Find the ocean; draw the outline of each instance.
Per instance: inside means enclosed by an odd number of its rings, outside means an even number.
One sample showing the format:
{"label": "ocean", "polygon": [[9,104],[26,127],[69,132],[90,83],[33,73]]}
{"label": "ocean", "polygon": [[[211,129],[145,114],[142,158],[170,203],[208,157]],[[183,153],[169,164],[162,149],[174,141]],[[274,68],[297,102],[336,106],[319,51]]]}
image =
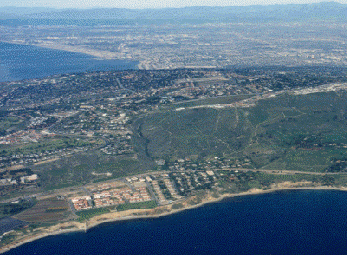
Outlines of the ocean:
{"label": "ocean", "polygon": [[94,57],[85,54],[69,52],[58,50],[47,49],[35,46],[23,45],[19,45],[0,42],[0,82],[13,81],[26,79],[41,78],[52,75],[93,71],[107,71],[116,70],[137,69],[137,62],[118,60],[99,60]]}
{"label": "ocean", "polygon": [[347,254],[347,192],[326,190],[301,190],[299,191],[287,191],[258,195],[230,198],[218,203],[208,204],[198,208],[155,219],[146,219],[104,224],[89,230],[85,233],[72,233],[48,237],[26,244],[6,253],[6,255],[33,254],[51,255],[58,254],[90,255],[133,254],[251,254]]}

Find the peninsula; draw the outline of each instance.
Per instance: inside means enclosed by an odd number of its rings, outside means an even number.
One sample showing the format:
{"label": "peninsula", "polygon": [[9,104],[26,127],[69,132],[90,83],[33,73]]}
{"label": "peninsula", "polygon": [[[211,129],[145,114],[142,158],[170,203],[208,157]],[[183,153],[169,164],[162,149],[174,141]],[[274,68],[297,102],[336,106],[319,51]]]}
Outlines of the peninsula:
{"label": "peninsula", "polygon": [[318,77],[316,69],[282,67],[277,70],[261,68],[255,70],[207,69],[155,70],[151,71],[135,70],[83,73],[66,75],[57,75],[41,79],[3,83],[1,88],[0,185],[1,198],[0,211],[1,250],[5,251],[21,244],[44,236],[76,231],[86,231],[92,227],[105,222],[141,218],[163,216],[233,196],[256,194],[286,189],[336,189],[345,190],[347,186],[347,138],[345,132],[345,110],[347,106],[346,78],[344,72],[338,73],[328,68],[322,69]]}

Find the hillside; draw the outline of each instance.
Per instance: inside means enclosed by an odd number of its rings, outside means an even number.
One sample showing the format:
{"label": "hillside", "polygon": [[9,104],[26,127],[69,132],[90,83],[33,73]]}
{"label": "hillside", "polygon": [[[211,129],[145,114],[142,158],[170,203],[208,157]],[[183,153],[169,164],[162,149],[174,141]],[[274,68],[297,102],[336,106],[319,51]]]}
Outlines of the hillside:
{"label": "hillside", "polygon": [[246,158],[250,159],[252,168],[293,170],[323,172],[338,172],[346,170],[347,150],[347,133],[345,129],[347,122],[347,92],[325,92],[304,95],[282,94],[274,98],[259,100],[255,106],[246,108],[236,107],[231,107],[216,109],[204,107],[198,108],[187,108],[181,111],[169,110],[143,117],[136,120],[134,125],[139,135],[133,137],[139,143],[146,141],[146,152],[148,156],[157,159],[163,158],[170,162],[185,157],[197,157],[201,159],[218,157],[228,159],[239,159]]}
{"label": "hillside", "polygon": [[0,8],[0,19],[4,20],[9,19],[21,19],[28,22],[45,22],[42,20],[60,20],[60,22],[68,22],[72,20],[83,22],[83,20],[99,20],[99,22],[121,21],[152,22],[164,22],[182,23],[191,22],[195,23],[216,22],[270,22],[307,21],[311,20],[320,21],[332,20],[337,21],[345,21],[347,12],[346,5],[333,2],[322,2],[324,3],[310,4],[272,5],[264,6],[260,5],[248,6],[210,7],[206,6],[177,8],[151,9],[133,9],[111,8],[83,9],[59,9],[37,8],[26,8],[6,7]]}

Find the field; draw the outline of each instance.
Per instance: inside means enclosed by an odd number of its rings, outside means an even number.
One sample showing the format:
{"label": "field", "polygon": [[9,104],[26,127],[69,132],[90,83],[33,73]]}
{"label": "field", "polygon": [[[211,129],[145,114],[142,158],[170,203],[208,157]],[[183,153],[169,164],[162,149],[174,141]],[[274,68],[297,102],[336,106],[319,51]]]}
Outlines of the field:
{"label": "field", "polygon": [[79,140],[73,138],[59,137],[54,138],[47,138],[43,139],[36,143],[31,142],[31,143],[18,144],[4,145],[0,145],[0,156],[10,156],[14,154],[38,154],[48,152],[53,152],[64,148],[81,147],[90,146],[97,143],[91,139]]}
{"label": "field", "polygon": [[209,109],[192,109],[180,112],[172,111],[168,111],[163,113],[153,114],[143,119],[139,119],[136,123],[139,137],[143,137],[148,141],[146,149],[146,154],[154,158],[186,157],[192,155],[222,155],[225,153],[229,154],[239,150],[246,144],[251,133],[251,129],[243,112],[238,109],[221,110]]}
{"label": "field", "polygon": [[334,163],[334,159],[347,158],[347,132],[346,128],[347,122],[347,92],[328,92],[294,96],[289,94],[285,94],[272,98],[258,101],[256,107],[244,108],[235,108],[213,109],[209,108],[187,109],[180,111],[169,110],[143,116],[133,121],[134,137],[134,146],[139,154],[143,153],[148,157],[154,159],[162,158],[171,161],[176,159],[198,155],[199,159],[203,160],[209,157],[236,157],[245,156],[251,159],[254,166],[265,169],[282,169],[319,172],[324,172]]}
{"label": "field", "polygon": [[[115,208],[115,206],[109,206],[111,207],[100,208],[96,208],[87,210],[83,210],[76,213],[79,216],[78,221],[82,222],[87,220],[95,216],[103,214],[110,212],[110,210]],[[156,207],[157,205],[155,201],[148,201],[146,202],[121,204],[117,206],[117,210],[120,211],[128,210],[133,209],[151,209]]]}
{"label": "field", "polygon": [[16,219],[14,219],[10,217],[7,217],[5,218],[0,219],[0,235],[2,235],[7,232],[24,226],[28,224],[24,222]]}
{"label": "field", "polygon": [[[218,171],[222,178],[219,183],[223,188],[223,192],[239,193],[245,191],[256,188],[257,189],[263,189],[265,190],[277,185],[287,185],[288,188],[294,185],[305,187],[307,185],[312,186],[312,184],[316,186],[319,185],[323,185],[327,186],[332,185],[337,186],[342,185],[342,186],[346,185],[346,175],[329,175],[321,174],[323,175],[303,174],[273,174],[261,172],[260,171],[254,172],[249,172],[231,173],[230,171]],[[232,174],[232,178],[230,182],[230,176]],[[283,184],[286,182],[288,184]],[[236,180],[233,178],[236,177]]]}
{"label": "field", "polygon": [[[103,180],[112,179],[119,177],[140,173],[143,173],[143,171],[151,169],[146,162],[129,157],[124,156],[116,157],[106,156],[96,152],[88,151],[88,152],[64,158],[48,164],[38,165],[32,168],[41,173],[40,175],[44,189],[49,190],[71,186],[75,186]],[[109,172],[113,175],[109,177],[103,176],[96,176],[92,174],[93,172],[100,173],[105,173]]]}
{"label": "field", "polygon": [[157,207],[157,205],[155,201],[148,201],[144,202],[134,203],[130,203],[122,204],[118,205],[117,210],[120,211],[128,210],[133,209],[152,209],[156,207]]}
{"label": "field", "polygon": [[31,199],[26,201],[21,201],[17,203],[4,203],[0,204],[0,218],[6,217],[7,216],[11,216],[19,213],[35,205],[36,202],[35,199]]}
{"label": "field", "polygon": [[22,212],[16,215],[15,218],[23,221],[32,223],[51,222],[55,222],[67,219],[71,214],[69,211],[69,206],[67,202],[63,200],[57,200],[59,199],[51,198],[53,199],[42,200],[38,201],[33,207]]}
{"label": "field", "polygon": [[0,136],[6,135],[8,131],[9,132],[17,131],[23,129],[26,125],[25,121],[17,117],[2,117],[0,113],[0,115]]}
{"label": "field", "polygon": [[277,170],[275,169],[298,170],[302,171],[323,172],[330,164],[330,160],[331,158],[339,156],[342,150],[321,150],[315,151],[309,150],[311,151],[301,150],[293,150],[286,153],[284,157],[276,160],[263,167],[264,168]]}
{"label": "field", "polygon": [[87,220],[95,216],[103,214],[110,212],[110,209],[106,208],[94,208],[96,209],[83,210],[76,213],[79,216],[78,221],[82,222]]}

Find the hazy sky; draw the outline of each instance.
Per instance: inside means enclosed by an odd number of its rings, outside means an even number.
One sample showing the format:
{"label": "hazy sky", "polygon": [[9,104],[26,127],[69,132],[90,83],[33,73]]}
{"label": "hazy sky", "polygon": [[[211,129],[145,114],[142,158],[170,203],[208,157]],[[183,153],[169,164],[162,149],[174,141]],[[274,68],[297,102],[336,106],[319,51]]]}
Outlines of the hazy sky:
{"label": "hazy sky", "polygon": [[[127,8],[154,8],[173,7],[196,6],[212,6],[257,5],[280,4],[285,4],[292,3],[299,4],[325,2],[321,0],[0,0],[0,7],[8,6],[31,7],[43,7],[66,8],[81,8],[104,7]],[[343,3],[347,4],[347,0],[335,0],[335,2]],[[326,3],[331,0],[325,0]]]}

